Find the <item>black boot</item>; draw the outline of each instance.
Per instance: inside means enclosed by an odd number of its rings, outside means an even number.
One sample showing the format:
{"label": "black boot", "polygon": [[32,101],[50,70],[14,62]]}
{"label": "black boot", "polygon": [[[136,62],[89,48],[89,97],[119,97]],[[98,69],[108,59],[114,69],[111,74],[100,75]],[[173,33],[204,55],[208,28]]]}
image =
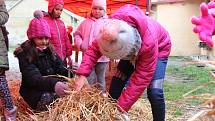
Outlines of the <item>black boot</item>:
{"label": "black boot", "polygon": [[152,111],[153,117],[153,121],[165,121],[165,103],[164,94],[162,89],[154,88],[150,89],[147,90],[148,98],[151,104]]}
{"label": "black boot", "polygon": [[114,76],[112,79],[109,91],[109,93],[112,98],[117,100],[121,94],[121,93],[125,86],[126,82],[126,80],[123,81],[123,80],[119,78]]}

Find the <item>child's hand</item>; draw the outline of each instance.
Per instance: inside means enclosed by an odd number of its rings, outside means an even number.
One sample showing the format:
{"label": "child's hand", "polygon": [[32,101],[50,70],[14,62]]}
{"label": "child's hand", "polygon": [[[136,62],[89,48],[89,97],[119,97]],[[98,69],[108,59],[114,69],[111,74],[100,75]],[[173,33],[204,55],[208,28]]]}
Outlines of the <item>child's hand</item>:
{"label": "child's hand", "polygon": [[69,91],[70,89],[68,84],[64,82],[57,82],[55,86],[55,91],[58,96],[62,97],[66,95],[68,94],[64,91]]}
{"label": "child's hand", "polygon": [[130,119],[127,112],[123,112],[119,110],[118,109],[115,115],[115,120],[113,121],[130,121]]}
{"label": "child's hand", "polygon": [[90,88],[89,87],[89,85],[86,77],[84,76],[80,76],[76,78],[75,81],[75,90],[79,91],[84,87]]}
{"label": "child's hand", "polygon": [[215,44],[214,43],[212,39],[212,37],[214,30],[215,25],[215,21],[214,21],[215,19],[211,13],[209,13],[208,7],[205,2],[200,5],[201,15],[200,17],[192,17],[191,22],[196,26],[193,29],[193,31],[199,35],[199,39],[204,42],[211,47]]}

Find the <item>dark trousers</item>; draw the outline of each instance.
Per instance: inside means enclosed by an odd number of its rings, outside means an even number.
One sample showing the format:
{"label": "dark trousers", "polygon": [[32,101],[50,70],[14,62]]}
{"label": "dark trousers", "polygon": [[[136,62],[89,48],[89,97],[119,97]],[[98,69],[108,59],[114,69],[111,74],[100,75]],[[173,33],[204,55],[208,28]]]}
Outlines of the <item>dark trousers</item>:
{"label": "dark trousers", "polygon": [[112,98],[117,100],[121,94],[121,93],[128,81],[127,81],[130,77],[134,70],[134,67],[132,63],[131,64],[129,60],[120,60],[117,66],[117,70],[113,77],[112,78],[110,87],[109,92],[109,93]]}
{"label": "dark trousers", "polygon": [[55,94],[57,93],[49,92],[44,92],[41,97],[38,103],[37,104],[36,109],[35,110],[39,112],[42,111],[46,111],[47,110],[47,106],[51,104],[52,102],[58,98],[60,98]]}
{"label": "dark trousers", "polygon": [[[167,59],[158,59],[156,70],[150,84],[147,89],[147,94],[151,105],[153,117],[153,121],[165,121],[165,102],[163,89],[163,85],[166,68],[167,63]],[[112,98],[117,100],[121,94],[121,93],[128,82],[128,80],[133,72],[134,71],[134,67],[130,61],[126,60],[120,60],[119,65],[118,63],[117,71],[112,80],[110,87],[109,93]]]}

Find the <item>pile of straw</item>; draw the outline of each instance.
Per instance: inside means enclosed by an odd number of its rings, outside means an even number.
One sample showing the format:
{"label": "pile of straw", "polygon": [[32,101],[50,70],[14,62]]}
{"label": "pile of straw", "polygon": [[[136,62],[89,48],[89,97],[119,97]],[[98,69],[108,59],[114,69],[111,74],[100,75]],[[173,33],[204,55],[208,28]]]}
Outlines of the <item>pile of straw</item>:
{"label": "pile of straw", "polygon": [[[105,121],[109,121],[117,119],[115,118],[119,118],[121,117],[115,114],[117,110],[115,101],[114,101],[109,98],[101,96],[100,92],[96,89],[92,87],[92,90],[83,90],[79,92],[73,91],[74,92],[69,92],[70,94],[68,96],[61,98],[58,99],[49,106],[48,107],[48,111],[43,112],[39,113],[34,113],[32,109],[27,105],[19,94],[20,81],[13,81],[9,82],[9,88],[10,88],[14,103],[18,108],[18,110],[17,121],[72,121],[98,121],[100,120]],[[147,102],[143,99],[139,99],[132,107],[130,110],[128,114],[130,119],[133,120],[137,121],[152,120],[151,114],[150,107]],[[1,110],[1,106],[0,109],[0,115],[2,115]]]}
{"label": "pile of straw", "polygon": [[40,113],[34,114],[29,114],[29,116],[23,115],[19,115],[19,116],[18,120],[35,121],[48,121],[46,120],[55,121],[72,121],[72,120],[76,121],[80,120],[82,121],[89,120],[87,121],[103,120],[107,121],[112,120],[114,120],[115,114],[117,110],[115,103],[108,98],[103,98],[96,88],[91,90],[84,90],[77,92],[71,92],[70,95],[66,96],[67,97],[57,99],[57,100],[48,107],[48,111]]}
{"label": "pile of straw", "polygon": [[[79,92],[72,92],[66,97],[57,99],[57,100],[48,107],[48,111],[32,114],[27,115],[25,114],[23,115],[19,114],[18,119],[18,121],[70,121],[101,121],[99,120],[106,121],[115,121],[116,119],[121,120],[121,117],[118,115],[116,115],[117,110],[116,105],[115,101],[114,103],[110,98],[107,98],[103,97],[97,89],[96,89],[89,90],[83,90]],[[152,114],[149,112],[147,107],[143,105],[143,100],[140,100],[135,104],[129,112],[129,116],[131,120],[139,121],[142,120],[150,120],[151,118],[152,117],[148,116]]]}

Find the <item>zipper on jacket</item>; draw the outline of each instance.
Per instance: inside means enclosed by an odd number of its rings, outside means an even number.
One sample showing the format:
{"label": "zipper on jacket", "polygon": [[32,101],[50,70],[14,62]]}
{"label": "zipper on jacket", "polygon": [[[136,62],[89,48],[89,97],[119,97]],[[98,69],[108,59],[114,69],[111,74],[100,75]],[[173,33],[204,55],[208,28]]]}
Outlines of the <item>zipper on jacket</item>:
{"label": "zipper on jacket", "polygon": [[[58,33],[58,37],[60,41],[60,47],[62,58],[63,60],[64,58],[62,47],[62,42],[60,32],[59,27],[55,19],[54,20]],[[60,56],[60,55],[59,54],[59,56]]]}

